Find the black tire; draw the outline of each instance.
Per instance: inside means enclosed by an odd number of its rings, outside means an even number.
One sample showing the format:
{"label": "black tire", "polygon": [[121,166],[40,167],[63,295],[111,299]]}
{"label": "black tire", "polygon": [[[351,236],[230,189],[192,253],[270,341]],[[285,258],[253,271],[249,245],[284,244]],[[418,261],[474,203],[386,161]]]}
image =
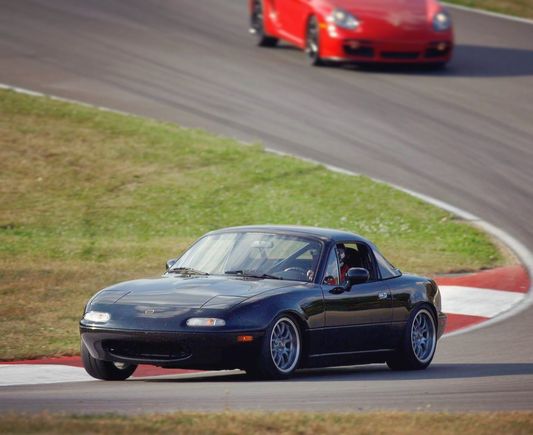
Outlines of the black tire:
{"label": "black tire", "polygon": [[84,343],[82,341],[81,346],[81,356],[84,367],[88,374],[97,379],[113,381],[121,381],[130,377],[136,369],[138,365],[121,364],[99,360],[92,357]]}
{"label": "black tire", "polygon": [[264,28],[264,24],[263,7],[262,0],[255,0],[253,3],[251,12],[250,17],[250,33],[256,35],[257,45],[263,47],[273,47],[277,45],[278,39],[270,36],[265,33]]}
{"label": "black tire", "polygon": [[401,345],[394,356],[387,361],[387,364],[391,370],[421,370],[427,368],[430,364],[435,354],[437,339],[437,330],[435,318],[431,310],[428,306],[423,305],[417,308],[411,315],[407,323]]}
{"label": "black tire", "polygon": [[320,45],[319,24],[317,18],[313,15],[309,20],[307,25],[306,36],[306,46],[305,50],[308,60],[309,64],[313,66],[323,66],[327,64],[324,61],[320,56]]}
{"label": "black tire", "polygon": [[299,364],[302,352],[302,341],[300,329],[297,322],[289,316],[285,315],[279,315],[271,324],[267,330],[262,344],[258,361],[255,365],[247,368],[246,371],[249,376],[262,379],[288,379],[294,372]]}

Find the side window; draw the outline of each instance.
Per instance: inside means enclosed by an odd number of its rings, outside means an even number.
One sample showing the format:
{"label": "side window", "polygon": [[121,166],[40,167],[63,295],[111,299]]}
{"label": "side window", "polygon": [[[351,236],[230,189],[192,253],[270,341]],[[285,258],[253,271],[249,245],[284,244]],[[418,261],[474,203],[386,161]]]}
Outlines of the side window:
{"label": "side window", "polygon": [[329,285],[338,285],[340,280],[339,279],[339,271],[337,257],[336,250],[334,247],[330,252],[328,259],[323,283]]}
{"label": "side window", "polygon": [[356,243],[349,242],[337,245],[340,252],[343,252],[342,258],[342,262],[340,270],[340,281],[343,282],[346,274],[349,269],[354,267],[367,269],[369,273],[369,281],[375,281],[379,278],[377,272],[373,258],[370,252],[370,248],[364,243]]}

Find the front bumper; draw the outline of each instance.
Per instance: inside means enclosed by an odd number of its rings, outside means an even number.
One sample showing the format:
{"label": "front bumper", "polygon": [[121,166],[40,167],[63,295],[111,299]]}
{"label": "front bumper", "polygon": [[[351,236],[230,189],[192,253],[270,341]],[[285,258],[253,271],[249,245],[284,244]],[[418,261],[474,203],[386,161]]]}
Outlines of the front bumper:
{"label": "front bumper", "polygon": [[451,58],[454,46],[452,33],[435,34],[411,40],[391,39],[381,39],[361,34],[352,34],[343,31],[333,38],[326,29],[322,29],[321,40],[321,51],[320,55],[322,59],[359,63],[422,63],[447,63]]}
{"label": "front bumper", "polygon": [[[195,332],[173,332],[122,330],[115,330],[92,327],[80,326],[81,339],[87,348],[92,357],[101,360],[134,364],[147,364],[170,368],[213,369],[225,369],[244,368],[255,362],[258,356],[264,333],[256,331],[248,332],[225,332],[217,331]],[[252,342],[239,342],[237,337],[244,335],[253,337]]]}

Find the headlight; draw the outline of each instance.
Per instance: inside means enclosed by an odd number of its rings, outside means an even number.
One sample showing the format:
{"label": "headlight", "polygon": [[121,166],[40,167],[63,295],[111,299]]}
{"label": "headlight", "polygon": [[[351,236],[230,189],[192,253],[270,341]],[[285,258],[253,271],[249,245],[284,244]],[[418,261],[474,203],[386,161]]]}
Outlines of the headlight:
{"label": "headlight", "polygon": [[452,24],[450,15],[445,11],[440,11],[434,16],[433,23],[433,27],[435,31],[445,31],[449,29],[450,29]]}
{"label": "headlight", "polygon": [[214,327],[225,326],[226,323],[225,320],[217,318],[189,318],[186,323],[188,327]]}
{"label": "headlight", "polygon": [[327,21],[334,24],[339,27],[346,29],[352,30],[357,28],[360,23],[358,19],[352,14],[342,9],[335,9],[332,13],[327,19]]}
{"label": "headlight", "polygon": [[88,311],[84,316],[84,320],[97,323],[104,323],[109,321],[111,317],[109,313],[104,312],[92,311]]}

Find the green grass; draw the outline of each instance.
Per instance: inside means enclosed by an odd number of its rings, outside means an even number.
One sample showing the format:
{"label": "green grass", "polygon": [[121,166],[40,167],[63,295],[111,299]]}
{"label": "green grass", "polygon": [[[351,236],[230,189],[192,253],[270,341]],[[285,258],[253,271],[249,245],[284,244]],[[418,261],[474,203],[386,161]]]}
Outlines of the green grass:
{"label": "green grass", "polygon": [[446,2],[479,9],[484,9],[490,11],[520,17],[533,19],[533,0],[446,0]]}
{"label": "green grass", "polygon": [[487,236],[474,228],[454,219],[450,214],[385,185],[361,176],[349,176],[331,172],[319,165],[265,153],[259,145],[248,146],[203,132],[134,117],[130,117],[40,97],[32,97],[8,91],[0,91],[0,332],[0,360],[31,357],[74,354],[78,352],[77,323],[85,301],[97,290],[116,281],[162,273],[166,259],[175,256],[197,237],[210,230],[226,226],[262,223],[299,224],[347,229],[372,239],[394,263],[404,270],[427,274],[475,270],[502,264],[505,260]]}
{"label": "green grass", "polygon": [[530,435],[533,431],[533,412],[474,413],[470,414],[377,412],[369,413],[253,413],[235,412],[213,413],[209,414],[180,412],[166,415],[121,416],[113,415],[96,416],[42,415],[33,416],[21,415],[0,415],[0,426],[4,434],[38,433],[43,434],[102,434],[165,433],[193,435],[198,434],[313,434],[357,434],[379,435],[384,434],[401,435],[430,433],[434,435],[450,434],[481,435],[505,434],[510,435]]}

